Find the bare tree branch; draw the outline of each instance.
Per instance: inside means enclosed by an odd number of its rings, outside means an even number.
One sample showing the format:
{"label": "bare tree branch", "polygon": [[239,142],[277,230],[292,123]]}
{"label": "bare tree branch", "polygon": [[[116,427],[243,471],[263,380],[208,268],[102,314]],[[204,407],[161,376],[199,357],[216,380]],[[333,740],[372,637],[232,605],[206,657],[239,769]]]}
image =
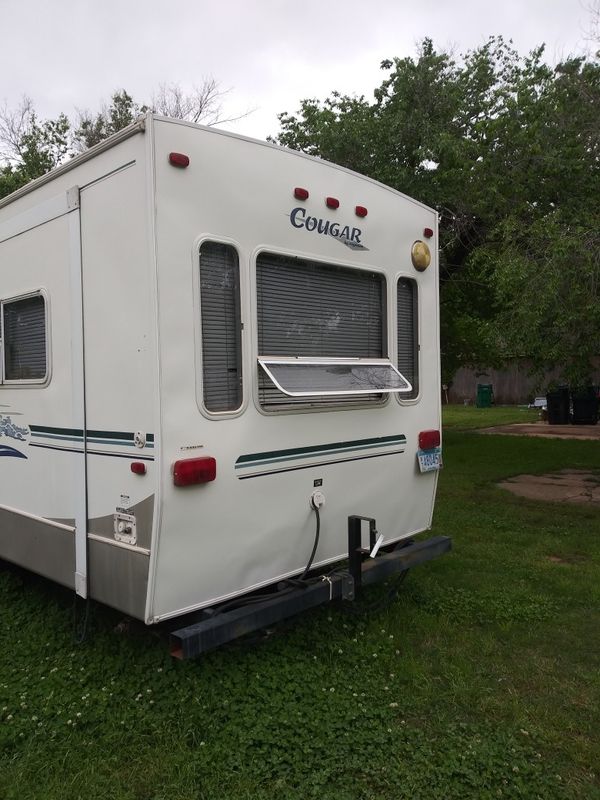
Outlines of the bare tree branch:
{"label": "bare tree branch", "polygon": [[201,86],[193,86],[190,92],[185,92],[179,84],[161,84],[152,99],[152,107],[155,112],[163,116],[185,120],[195,123],[201,123],[208,126],[213,126],[242,119],[252,113],[252,109],[238,115],[230,116],[224,116],[222,112],[223,106],[223,99],[230,93],[230,89],[223,90],[214,78],[209,77],[204,79]]}
{"label": "bare tree branch", "polygon": [[19,105],[14,109],[10,109],[5,102],[0,109],[0,158],[10,163],[13,162],[22,163],[24,155],[23,150],[23,144],[27,135],[31,134],[35,119],[33,100],[24,95]]}

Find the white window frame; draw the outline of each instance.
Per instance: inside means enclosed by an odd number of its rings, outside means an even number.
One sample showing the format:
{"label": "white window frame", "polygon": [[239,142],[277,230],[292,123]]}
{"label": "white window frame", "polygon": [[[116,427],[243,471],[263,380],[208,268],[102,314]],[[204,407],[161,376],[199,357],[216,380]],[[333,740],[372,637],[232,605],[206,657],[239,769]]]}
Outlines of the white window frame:
{"label": "white window frame", "polygon": [[[382,338],[383,352],[387,354],[381,360],[390,361],[392,342],[390,295],[390,277],[384,269],[377,267],[304,253],[269,245],[261,244],[255,248],[251,255],[251,283],[249,287],[252,318],[254,322],[255,331],[252,356],[257,367],[253,377],[253,395],[255,407],[261,415],[268,417],[293,414],[332,413],[349,410],[380,409],[386,406],[390,399],[390,392],[378,392],[345,393],[337,399],[332,398],[330,403],[321,405],[310,402],[323,395],[311,395],[298,402],[290,402],[275,406],[263,404],[260,395],[260,360],[272,361],[279,360],[285,361],[285,356],[270,357],[266,354],[258,352],[258,333],[259,327],[257,294],[258,290],[257,261],[261,254],[293,258],[314,262],[325,267],[339,267],[345,269],[374,273],[382,278]],[[376,401],[368,399],[372,393],[381,396]],[[335,361],[336,357],[322,358],[326,363]],[[302,357],[286,357],[293,361]],[[307,357],[308,360],[318,360],[317,357]],[[361,359],[349,359],[357,362]]]}
{"label": "white window frame", "polygon": [[[38,387],[47,385],[49,383],[51,371],[50,366],[49,327],[49,304],[47,295],[44,290],[40,289],[17,295],[0,299],[0,387]],[[5,376],[5,345],[4,322],[4,307],[7,305],[29,299],[35,297],[41,297],[44,303],[44,326],[45,348],[45,373],[43,377],[32,379],[7,379]]]}
{"label": "white window frame", "polygon": [[[330,396],[349,397],[366,394],[377,394],[408,393],[412,392],[412,387],[409,381],[400,373],[395,365],[387,358],[377,359],[324,358],[304,358],[300,357],[290,358],[277,357],[279,358],[258,357],[258,363],[279,391],[290,397],[302,397],[309,398]],[[271,365],[312,366],[328,366],[339,365],[363,367],[375,366],[380,367],[387,367],[407,384],[404,388],[382,388],[335,390],[321,390],[291,391],[283,387],[269,368]]]}
{"label": "white window frame", "polygon": [[394,348],[396,365],[398,368],[398,338],[399,334],[398,325],[398,288],[400,280],[405,280],[410,281],[413,285],[415,294],[414,303],[414,310],[416,318],[414,322],[415,348],[415,368],[417,380],[417,393],[410,397],[396,395],[396,400],[403,405],[412,405],[416,404],[421,400],[422,394],[421,346],[421,296],[422,292],[420,283],[414,276],[404,273],[400,273],[395,276],[393,297],[394,307],[393,313],[394,323]]}
{"label": "white window frame", "polygon": [[[248,406],[247,375],[246,363],[249,356],[246,351],[248,346],[245,320],[247,299],[246,295],[248,290],[244,270],[244,264],[242,247],[238,241],[224,236],[203,233],[195,239],[191,249],[191,255],[194,295],[195,371],[196,403],[202,415],[208,420],[222,420],[235,418],[243,414]],[[201,296],[200,253],[202,246],[207,243],[214,243],[229,246],[235,251],[238,261],[239,321],[241,338],[240,343],[241,375],[241,403],[239,407],[233,410],[225,411],[212,411],[207,408],[204,401],[205,396],[204,375],[204,340],[202,326]]]}

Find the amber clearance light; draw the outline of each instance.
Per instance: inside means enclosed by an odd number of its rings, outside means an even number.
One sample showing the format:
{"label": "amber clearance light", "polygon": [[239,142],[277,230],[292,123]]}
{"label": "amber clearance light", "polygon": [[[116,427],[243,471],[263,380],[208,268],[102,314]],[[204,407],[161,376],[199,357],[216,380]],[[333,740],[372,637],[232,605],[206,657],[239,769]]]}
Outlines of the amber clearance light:
{"label": "amber clearance light", "polygon": [[424,271],[429,265],[431,261],[431,255],[430,250],[427,244],[420,240],[416,240],[413,245],[411,252],[411,257],[414,268],[419,271]]}

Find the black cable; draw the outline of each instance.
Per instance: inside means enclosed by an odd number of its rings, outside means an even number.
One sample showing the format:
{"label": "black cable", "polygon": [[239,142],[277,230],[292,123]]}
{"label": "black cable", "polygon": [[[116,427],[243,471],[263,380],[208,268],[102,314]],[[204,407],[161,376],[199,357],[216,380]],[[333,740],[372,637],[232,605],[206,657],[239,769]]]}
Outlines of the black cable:
{"label": "black cable", "polygon": [[406,569],[398,576],[393,585],[389,590],[385,597],[379,600],[369,604],[356,605],[355,602],[344,602],[341,606],[343,610],[351,614],[358,615],[374,613],[387,607],[393,603],[397,596],[402,584],[410,571]]}
{"label": "black cable", "polygon": [[320,513],[318,508],[316,505],[312,505],[313,510],[315,511],[316,519],[316,525],[315,538],[313,548],[308,562],[304,571],[298,580],[304,581],[308,574],[312,566],[313,561],[318,547],[320,535]]}
{"label": "black cable", "polygon": [[236,598],[221,605],[215,609],[215,615],[238,608],[257,603],[261,603],[273,598],[282,596],[297,588],[297,586],[290,586],[274,592],[258,594],[245,598]]}
{"label": "black cable", "polygon": [[315,538],[312,551],[307,564],[302,574],[299,578],[291,578],[284,582],[290,585],[275,592],[258,594],[248,598],[236,598],[219,606],[215,611],[216,615],[236,608],[265,601],[286,594],[299,588],[306,587],[307,583],[306,578],[311,569],[318,546],[320,537],[320,514],[317,507],[311,506],[315,512],[316,516],[316,525]]}

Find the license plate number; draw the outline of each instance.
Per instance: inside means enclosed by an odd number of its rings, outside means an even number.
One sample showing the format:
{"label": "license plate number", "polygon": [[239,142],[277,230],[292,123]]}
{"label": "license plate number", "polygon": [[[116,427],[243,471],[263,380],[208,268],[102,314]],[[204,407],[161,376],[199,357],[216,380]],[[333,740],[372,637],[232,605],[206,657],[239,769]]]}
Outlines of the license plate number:
{"label": "license plate number", "polygon": [[418,458],[419,466],[421,472],[427,472],[441,469],[442,465],[442,455],[440,447],[429,450],[418,450],[417,454]]}

